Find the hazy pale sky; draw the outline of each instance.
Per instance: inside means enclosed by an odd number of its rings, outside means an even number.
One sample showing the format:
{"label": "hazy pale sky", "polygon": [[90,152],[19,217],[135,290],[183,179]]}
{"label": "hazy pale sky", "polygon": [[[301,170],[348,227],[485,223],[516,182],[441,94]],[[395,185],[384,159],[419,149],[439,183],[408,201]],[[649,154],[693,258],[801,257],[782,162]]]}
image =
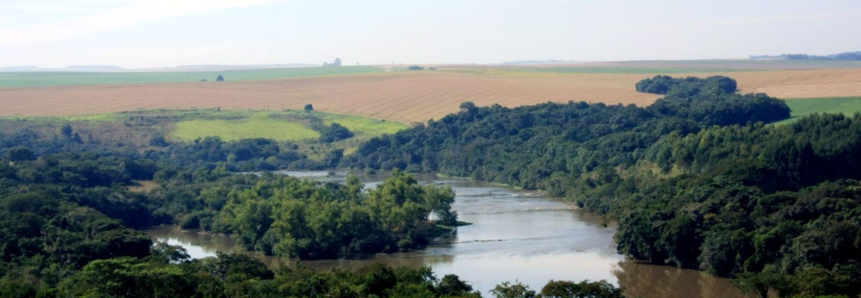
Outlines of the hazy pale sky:
{"label": "hazy pale sky", "polygon": [[629,1],[586,0],[554,1],[401,0],[397,1],[227,0],[0,0],[0,66],[33,65],[44,67],[61,67],[71,65],[114,65],[135,68],[204,64],[246,64],[321,63],[340,57],[345,64],[432,63],[499,63],[504,61],[553,59],[593,61],[672,59],[744,58],[751,54],[807,53],[822,54],[861,50],[861,0],[797,1],[793,0]]}

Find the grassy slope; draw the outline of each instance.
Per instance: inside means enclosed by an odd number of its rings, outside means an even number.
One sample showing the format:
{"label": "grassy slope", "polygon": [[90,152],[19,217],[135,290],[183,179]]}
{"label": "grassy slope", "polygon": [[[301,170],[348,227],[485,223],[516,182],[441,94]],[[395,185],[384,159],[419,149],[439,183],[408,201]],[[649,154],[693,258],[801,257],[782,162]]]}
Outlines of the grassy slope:
{"label": "grassy slope", "polygon": [[776,123],[783,124],[791,123],[804,116],[815,113],[843,113],[849,115],[861,112],[861,97],[845,97],[841,98],[822,98],[794,99],[786,100],[787,105],[792,109],[792,118]]}
{"label": "grassy slope", "polygon": [[213,82],[218,75],[222,75],[226,81],[246,81],[319,76],[345,75],[384,72],[379,68],[368,66],[345,66],[341,67],[319,67],[297,68],[217,71],[187,72],[131,72],[107,73],[57,72],[37,72],[3,73],[0,77],[0,87],[32,87],[78,85],[128,84],[151,83],[197,82],[203,79]]}

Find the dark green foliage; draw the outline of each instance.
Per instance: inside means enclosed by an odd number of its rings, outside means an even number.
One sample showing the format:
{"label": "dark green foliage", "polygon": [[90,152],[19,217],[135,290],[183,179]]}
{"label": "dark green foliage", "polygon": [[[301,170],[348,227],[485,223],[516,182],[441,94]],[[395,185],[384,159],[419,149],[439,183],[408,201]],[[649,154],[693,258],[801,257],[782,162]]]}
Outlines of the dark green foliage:
{"label": "dark green foliage", "polygon": [[861,183],[854,179],[861,179],[861,115],[846,117],[842,115],[812,115],[790,125],[777,127],[756,125],[716,128],[683,137],[672,135],[661,140],[650,150],[649,159],[663,159],[670,169],[690,173],[658,183],[632,180],[639,194],[617,200],[612,204],[624,206],[619,212],[619,227],[616,238],[619,250],[637,258],[685,267],[702,269],[722,276],[741,276],[741,287],[760,294],[769,287],[784,293],[803,293],[807,295],[841,294],[855,296],[861,288],[836,286],[816,287],[805,283],[814,277],[801,277],[811,270],[819,270],[816,284],[856,284],[861,277],[861,270],[853,261],[861,252],[859,238],[861,206]]}
{"label": "dark green foliage", "polygon": [[659,99],[647,109],[657,115],[690,119],[708,125],[728,125],[760,122],[769,123],[789,118],[790,110],[783,101],[761,94],[751,94],[743,95],[735,94],[737,84],[735,80],[726,77],[716,76],[703,79],[692,77],[682,79],[665,76],[657,76],[651,79],[645,79],[636,84],[637,91],[642,92],[660,94],[666,94],[665,98]]}
{"label": "dark green foliage", "polygon": [[[467,176],[480,180],[495,181],[528,188],[551,188],[549,178],[554,172],[560,178],[582,172],[590,172],[596,165],[593,160],[607,160],[602,155],[621,150],[633,150],[657,140],[666,124],[647,111],[633,106],[608,106],[601,104],[571,103],[565,104],[552,103],[509,109],[496,105],[486,108],[478,108],[468,103],[462,104],[460,113],[447,116],[440,120],[392,135],[372,139],[360,146],[357,152],[345,158],[346,164],[357,167],[377,169],[404,169],[415,172],[441,172],[457,176]],[[599,143],[594,141],[605,136],[617,137],[623,148],[618,148],[619,143]],[[638,135],[633,131],[642,123],[644,134]],[[589,151],[590,147],[599,147],[606,150]]]}
{"label": "dark green foliage", "polygon": [[313,105],[311,104],[306,104],[304,107],[304,111],[306,112],[310,112],[314,110]]}
{"label": "dark green foliage", "polygon": [[218,75],[216,79],[217,82],[220,82],[225,81],[225,80],[222,75]]}
{"label": "dark green foliage", "polygon": [[[151,203],[158,208],[152,214],[170,214],[185,228],[199,228],[207,231],[229,233],[239,245],[247,249],[285,257],[318,258],[336,257],[340,254],[353,254],[404,251],[425,247],[437,223],[454,226],[458,216],[450,209],[455,197],[450,188],[420,185],[409,175],[398,172],[376,188],[364,192],[357,178],[351,177],[346,185],[327,184],[268,174],[260,176],[248,175],[235,175],[201,170],[193,173],[161,171],[155,175],[163,187],[147,194]],[[436,221],[428,220],[431,215],[437,217]]]}
{"label": "dark green foliage", "polygon": [[166,150],[158,151],[151,150],[144,152],[142,157],[167,163],[173,166],[185,167],[193,169],[207,168],[212,169],[223,165],[226,170],[233,172],[258,171],[267,171],[279,169],[306,169],[310,170],[323,169],[329,166],[324,162],[309,160],[305,155],[295,151],[287,149],[282,150],[278,143],[272,140],[264,139],[246,139],[230,142],[226,142],[216,137],[207,137],[188,144],[172,144]]}
{"label": "dark green foliage", "polygon": [[642,80],[636,84],[636,90],[640,92],[658,94],[675,95],[688,96],[702,93],[721,94],[727,94],[736,92],[737,88],[737,83],[733,79],[721,76],[717,76],[709,77],[704,79],[695,77],[679,78],[675,78],[668,76],[658,75],[653,78]]}
{"label": "dark green foliage", "polygon": [[547,298],[623,298],[622,290],[605,281],[592,282],[584,281],[577,283],[569,281],[556,281],[550,280],[541,291],[538,297]]}
{"label": "dark green foliage", "polygon": [[[55,288],[43,288],[39,293],[44,295],[51,293],[60,297],[300,297],[482,297],[479,293],[471,291],[471,287],[459,281],[457,276],[450,275],[439,281],[428,267],[410,268],[392,268],[381,265],[375,265],[363,268],[354,273],[340,270],[320,273],[304,268],[283,268],[273,271],[266,268],[260,261],[242,254],[220,254],[213,258],[175,263],[164,262],[157,257],[145,259],[119,258],[91,262],[82,271],[64,280]],[[19,287],[18,292],[34,294],[40,289],[32,287]],[[451,287],[451,280],[458,282],[457,286]]]}
{"label": "dark green foliage", "polygon": [[689,119],[709,125],[726,125],[762,122],[768,123],[790,118],[790,110],[783,101],[768,96],[764,94],[749,94],[745,95],[713,93],[699,93],[694,95],[668,95],[652,104],[648,109],[658,115]]}
{"label": "dark green foliage", "polygon": [[498,285],[492,290],[490,292],[494,297],[499,298],[535,298],[536,296],[535,291],[530,289],[529,286],[523,284],[519,282],[512,284],[509,282],[505,282]]}
{"label": "dark green foliage", "polygon": [[62,135],[67,138],[71,138],[72,136],[73,130],[70,124],[66,123],[61,126],[61,131],[60,129],[61,135]]}
{"label": "dark green foliage", "polygon": [[0,239],[3,239],[3,248],[0,252],[0,261],[13,267],[27,263],[42,268],[59,266],[67,270],[80,268],[92,260],[122,256],[142,257],[148,255],[151,242],[146,235],[123,227],[122,223],[88,207],[83,207],[62,199],[48,191],[38,191],[3,196],[0,200]]}
{"label": "dark green foliage", "polygon": [[22,146],[18,146],[11,148],[6,151],[6,159],[13,162],[22,161],[27,161],[35,159],[35,155],[32,150],[26,147]]}
{"label": "dark green foliage", "polygon": [[425,67],[414,65],[408,67],[408,70],[424,70],[425,68]]}
{"label": "dark green foliage", "polygon": [[473,290],[472,286],[463,281],[456,275],[448,274],[443,277],[437,284],[437,290],[440,295],[447,296],[455,296],[462,295],[465,293],[471,293]]}
{"label": "dark green foliage", "polygon": [[156,134],[151,137],[149,143],[150,146],[159,147],[165,147],[170,145],[166,140],[163,134]]}
{"label": "dark green foliage", "polygon": [[[594,178],[613,180],[615,174],[608,169],[633,166],[642,159],[648,148],[665,135],[673,133],[684,135],[715,125],[742,124],[752,121],[770,121],[788,118],[788,111],[781,101],[757,95],[722,94],[718,95],[699,95],[694,98],[666,98],[660,102],[662,108],[580,103],[570,102],[566,104],[549,103],[511,109],[496,105],[479,109],[469,102],[461,104],[461,112],[393,135],[374,138],[361,145],[355,154],[345,158],[345,165],[362,168],[383,169],[403,169],[414,172],[437,172],[499,182],[522,187],[545,189],[556,195],[570,194],[581,182],[588,187],[596,185]],[[717,110],[718,114],[706,113],[706,108]]]}
{"label": "dark green foliage", "polygon": [[430,213],[443,214],[448,220],[457,220],[449,208],[454,196],[450,189],[443,189],[430,186],[421,186],[410,176],[395,171],[392,177],[376,188],[365,192],[351,184],[345,187],[332,184],[320,185],[312,182],[286,177],[266,176],[250,189],[230,191],[223,209],[212,211],[218,214],[216,218],[200,218],[201,228],[221,232],[231,233],[239,244],[247,249],[288,257],[313,258],[325,258],[345,254],[403,251],[423,247],[427,244],[433,225],[427,220]]}
{"label": "dark green foliage", "polygon": [[104,144],[99,142],[76,140],[73,133],[71,138],[59,138],[47,141],[33,131],[25,131],[8,136],[0,133],[0,156],[8,158],[8,151],[15,147],[23,146],[32,150],[34,159],[40,156],[62,153],[74,153],[87,152],[102,156],[114,156],[132,159],[144,159],[173,166],[190,168],[194,170],[201,168],[213,169],[222,165],[230,172],[263,171],[279,169],[294,169],[317,170],[331,167],[323,161],[311,160],[305,155],[287,146],[283,149],[276,141],[265,139],[245,139],[237,141],[226,142],[216,137],[208,137],[188,143],[168,143],[161,134],[153,134],[148,144],[157,148],[139,147],[132,144]]}
{"label": "dark green foliage", "polygon": [[350,130],[343,126],[337,123],[332,123],[329,127],[325,127],[320,133],[321,133],[319,140],[324,143],[330,143],[347,139],[352,137],[355,135]]}

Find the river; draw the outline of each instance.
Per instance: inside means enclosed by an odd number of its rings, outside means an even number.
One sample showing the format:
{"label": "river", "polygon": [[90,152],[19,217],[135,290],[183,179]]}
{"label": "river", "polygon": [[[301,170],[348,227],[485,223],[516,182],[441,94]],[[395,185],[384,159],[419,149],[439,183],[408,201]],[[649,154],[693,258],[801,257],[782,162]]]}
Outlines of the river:
{"label": "river", "polygon": [[[362,258],[302,261],[305,266],[321,270],[337,267],[353,269],[375,262],[380,262],[395,266],[431,266],[438,277],[448,274],[456,274],[470,283],[485,296],[489,296],[488,291],[499,283],[518,280],[537,291],[550,280],[606,280],[626,289],[626,294],[631,297],[718,297],[722,298],[745,297],[725,279],[714,277],[698,271],[643,264],[628,260],[616,253],[612,225],[606,225],[600,217],[578,209],[572,203],[549,197],[539,192],[517,190],[504,186],[459,179],[427,177],[417,177],[422,182],[450,186],[456,192],[456,200],[452,207],[458,212],[459,220],[473,223],[458,228],[456,235],[435,242],[422,251],[369,256]],[[154,240],[185,247],[193,258],[213,256],[216,251],[228,252],[235,250],[230,237],[208,235],[169,226],[146,231]],[[282,172],[289,175],[331,181],[343,181],[343,175],[328,178],[324,172]],[[283,261],[278,258],[256,254],[268,265],[273,266]],[[381,179],[368,179],[365,187],[374,187]]]}

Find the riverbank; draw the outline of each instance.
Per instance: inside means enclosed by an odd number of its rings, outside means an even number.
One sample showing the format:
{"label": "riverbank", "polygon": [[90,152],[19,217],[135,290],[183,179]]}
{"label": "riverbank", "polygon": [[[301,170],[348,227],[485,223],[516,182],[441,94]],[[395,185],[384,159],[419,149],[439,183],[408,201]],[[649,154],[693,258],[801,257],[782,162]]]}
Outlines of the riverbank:
{"label": "riverbank", "polygon": [[[601,216],[582,211],[573,203],[550,197],[540,192],[523,191],[471,180],[425,176],[417,176],[422,183],[433,183],[452,187],[457,196],[452,208],[458,211],[459,220],[473,224],[460,226],[451,238],[430,244],[425,250],[401,253],[354,256],[346,256],[336,259],[301,261],[297,263],[321,271],[337,268],[352,270],[375,263],[382,263],[392,266],[430,266],[438,275],[455,274],[474,285],[485,294],[498,283],[517,280],[538,289],[550,280],[604,280],[628,288],[639,297],[668,297],[659,294],[669,291],[676,293],[700,293],[695,297],[743,297],[727,280],[707,275],[698,271],[642,264],[626,260],[615,252],[614,227],[603,225]],[[236,251],[230,237],[199,234],[168,227],[147,231],[154,240],[185,247],[194,258],[216,255],[216,251],[225,252]],[[270,266],[293,264],[293,261],[252,253]],[[368,178],[365,187],[372,187],[379,182]],[[673,280],[685,281],[684,285],[666,283]]]}

